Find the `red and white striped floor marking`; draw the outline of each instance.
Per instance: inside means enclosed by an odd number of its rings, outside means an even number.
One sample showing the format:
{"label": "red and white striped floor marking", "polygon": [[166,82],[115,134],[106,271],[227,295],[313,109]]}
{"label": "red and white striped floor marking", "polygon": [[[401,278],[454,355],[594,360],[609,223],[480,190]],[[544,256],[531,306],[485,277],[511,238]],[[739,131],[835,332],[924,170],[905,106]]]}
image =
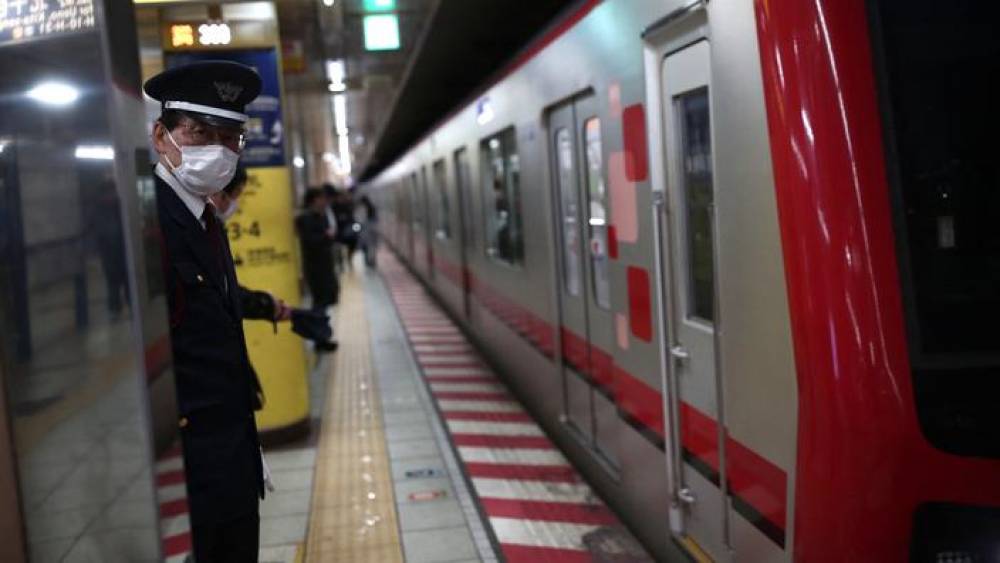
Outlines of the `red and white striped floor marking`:
{"label": "red and white striped floor marking", "polygon": [[182,563],[191,552],[191,532],[182,454],[179,445],[168,450],[157,460],[155,468],[157,489],[157,501],[160,507],[160,527],[163,555],[167,563]]}
{"label": "red and white striped floor marking", "polygon": [[387,257],[382,271],[392,294],[417,361],[445,422],[451,438],[507,561],[514,563],[543,561],[561,563],[589,562],[593,560],[583,541],[585,535],[601,527],[622,525],[488,367],[460,331],[421,289],[394,257]]}

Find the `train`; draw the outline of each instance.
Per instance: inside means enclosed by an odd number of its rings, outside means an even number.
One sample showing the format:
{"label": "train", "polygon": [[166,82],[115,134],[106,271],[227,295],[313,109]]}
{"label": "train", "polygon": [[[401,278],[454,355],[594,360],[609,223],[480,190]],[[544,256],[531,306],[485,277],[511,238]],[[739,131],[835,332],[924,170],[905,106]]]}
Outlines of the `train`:
{"label": "train", "polygon": [[583,0],[522,49],[497,76],[362,187],[382,209],[380,231],[392,249],[474,341],[549,433],[656,558],[726,561],[997,561],[1000,556],[1000,345],[994,323],[1000,312],[996,189],[998,173],[989,150],[998,119],[995,100],[1000,41],[990,27],[1000,14],[993,3],[962,0],[947,5],[921,0]]}

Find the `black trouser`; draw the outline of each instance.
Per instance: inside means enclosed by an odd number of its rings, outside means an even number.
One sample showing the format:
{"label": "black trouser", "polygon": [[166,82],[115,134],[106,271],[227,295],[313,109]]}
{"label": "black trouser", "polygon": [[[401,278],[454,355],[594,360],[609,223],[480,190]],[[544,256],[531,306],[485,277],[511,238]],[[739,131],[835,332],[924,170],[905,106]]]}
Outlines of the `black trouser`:
{"label": "black trouser", "polygon": [[195,525],[192,529],[194,563],[257,563],[259,548],[259,528],[260,520],[257,512],[220,524],[206,525]]}

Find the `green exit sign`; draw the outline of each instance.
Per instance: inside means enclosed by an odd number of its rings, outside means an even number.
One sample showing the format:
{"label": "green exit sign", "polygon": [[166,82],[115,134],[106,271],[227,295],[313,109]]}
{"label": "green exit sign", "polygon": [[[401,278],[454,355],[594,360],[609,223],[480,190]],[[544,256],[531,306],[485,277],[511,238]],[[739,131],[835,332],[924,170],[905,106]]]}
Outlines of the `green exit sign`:
{"label": "green exit sign", "polygon": [[364,33],[365,49],[369,51],[379,51],[396,50],[400,48],[400,41],[398,19],[395,14],[384,14],[382,15],[373,15],[365,16],[363,21]]}
{"label": "green exit sign", "polygon": [[370,12],[382,12],[395,10],[396,6],[396,0],[364,0],[363,3],[364,10]]}

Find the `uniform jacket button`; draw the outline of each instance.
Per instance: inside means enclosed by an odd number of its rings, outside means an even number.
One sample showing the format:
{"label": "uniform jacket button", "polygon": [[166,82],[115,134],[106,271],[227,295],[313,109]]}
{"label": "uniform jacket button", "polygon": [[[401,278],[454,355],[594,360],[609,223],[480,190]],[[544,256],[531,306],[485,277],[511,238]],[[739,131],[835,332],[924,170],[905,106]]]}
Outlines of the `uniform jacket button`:
{"label": "uniform jacket button", "polygon": [[179,419],[179,423],[178,423],[180,428],[184,428],[189,425],[189,421],[187,417],[183,417]]}
{"label": "uniform jacket button", "polygon": [[200,283],[204,282],[204,279],[202,275],[200,274],[198,274],[196,280]]}

